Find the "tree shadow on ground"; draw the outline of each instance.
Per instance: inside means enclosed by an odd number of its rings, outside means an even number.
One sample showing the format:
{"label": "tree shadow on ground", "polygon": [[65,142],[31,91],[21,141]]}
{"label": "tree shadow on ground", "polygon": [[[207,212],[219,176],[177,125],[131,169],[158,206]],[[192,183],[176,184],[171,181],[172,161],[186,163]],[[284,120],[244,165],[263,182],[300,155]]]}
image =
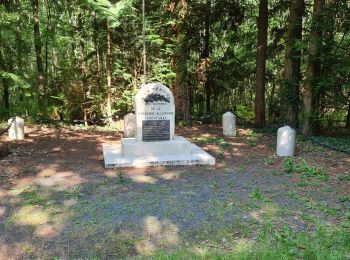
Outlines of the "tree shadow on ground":
{"label": "tree shadow on ground", "polygon": [[[294,188],[292,177],[281,174],[276,176],[271,174],[271,169],[277,165],[265,165],[262,159],[268,154],[273,154],[273,148],[263,144],[251,147],[244,137],[224,139],[231,145],[224,152],[224,158],[218,160],[217,166],[199,166],[161,167],[138,169],[107,170],[103,168],[101,143],[106,142],[118,142],[118,137],[100,135],[96,133],[84,132],[77,133],[67,130],[56,131],[49,129],[42,131],[32,131],[24,142],[11,144],[12,155],[1,161],[0,220],[0,258],[40,257],[81,258],[93,257],[118,258],[136,255],[147,255],[159,249],[175,248],[184,244],[224,237],[226,241],[237,243],[243,240],[249,245],[253,245],[259,228],[266,222],[273,222],[277,227],[288,223],[297,230],[307,228],[313,223],[306,223],[298,212],[303,212],[330,222],[329,216],[318,209],[305,208],[305,202],[299,196],[303,196],[304,189],[292,196],[285,192]],[[218,145],[215,143],[204,146],[213,154],[217,153]],[[209,136],[219,136],[215,127],[207,131]],[[191,138],[197,135],[189,128],[187,137]],[[231,231],[230,235],[224,232],[222,230]]]}

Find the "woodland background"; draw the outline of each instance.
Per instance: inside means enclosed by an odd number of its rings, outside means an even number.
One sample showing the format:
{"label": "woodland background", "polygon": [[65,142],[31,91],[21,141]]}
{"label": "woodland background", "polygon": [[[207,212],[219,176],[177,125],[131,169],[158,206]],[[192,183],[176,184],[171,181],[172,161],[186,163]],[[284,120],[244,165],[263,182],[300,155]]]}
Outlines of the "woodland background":
{"label": "woodland background", "polygon": [[[171,88],[175,96],[178,122],[187,123],[197,119],[208,123],[220,120],[222,113],[231,110],[243,121],[252,122],[259,127],[276,124],[289,124],[297,128],[305,135],[316,135],[327,129],[350,128],[350,2],[342,0],[281,0],[151,0],[146,0],[147,82],[158,81]],[[108,1],[104,0],[1,0],[0,9],[0,83],[1,119],[7,119],[15,114],[27,115],[36,120],[45,118],[68,121],[84,120],[86,124],[104,119],[104,123],[110,123],[133,110],[133,98],[143,79],[142,50],[142,2],[138,0]]]}

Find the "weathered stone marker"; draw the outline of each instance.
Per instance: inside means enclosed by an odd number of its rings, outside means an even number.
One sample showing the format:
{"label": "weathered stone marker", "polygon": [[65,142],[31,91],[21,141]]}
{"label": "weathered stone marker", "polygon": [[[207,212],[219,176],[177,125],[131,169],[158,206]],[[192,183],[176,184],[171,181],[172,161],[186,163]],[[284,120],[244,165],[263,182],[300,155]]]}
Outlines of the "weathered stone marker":
{"label": "weathered stone marker", "polygon": [[12,140],[22,140],[25,138],[24,123],[24,119],[16,116],[13,123],[12,122],[13,119],[9,119],[8,122],[8,124],[12,124],[9,130],[9,139]]}
{"label": "weathered stone marker", "polygon": [[236,118],[234,114],[230,112],[226,112],[223,116],[223,135],[228,136],[235,136],[236,134]]}
{"label": "weathered stone marker", "polygon": [[136,128],[136,119],[135,114],[131,113],[128,113],[124,118],[124,137],[127,138],[133,137],[135,136]]}
{"label": "weathered stone marker", "polygon": [[278,156],[284,156],[282,157],[289,156],[294,156],[295,146],[295,140],[296,134],[295,130],[288,126],[286,126],[278,129],[277,138],[277,147],[276,151]]}
{"label": "weathered stone marker", "polygon": [[136,96],[136,123],[137,127],[136,132],[136,139],[139,141],[149,142],[156,141],[168,141],[173,139],[175,130],[175,111],[174,98],[172,92],[166,87],[161,84],[149,84],[142,87]]}
{"label": "weathered stone marker", "polygon": [[215,159],[207,153],[195,145],[189,142],[186,138],[179,136],[175,136],[175,111],[174,98],[172,92],[166,87],[159,83],[150,83],[152,84],[142,85],[135,98],[136,108],[136,138],[122,138],[120,146],[112,146],[107,144],[103,145],[104,160],[106,168],[123,167],[139,167],[165,165],[174,165],[215,164]]}

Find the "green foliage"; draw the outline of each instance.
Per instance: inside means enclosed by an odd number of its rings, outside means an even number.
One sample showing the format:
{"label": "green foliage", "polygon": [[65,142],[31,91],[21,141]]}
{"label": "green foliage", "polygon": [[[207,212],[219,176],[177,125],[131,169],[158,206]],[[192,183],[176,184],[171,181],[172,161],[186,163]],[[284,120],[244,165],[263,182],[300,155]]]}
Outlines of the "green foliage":
{"label": "green foliage", "polygon": [[267,202],[270,201],[266,198],[265,197],[259,190],[260,189],[256,189],[250,193],[249,197],[258,201],[263,202]]}
{"label": "green foliage", "polygon": [[296,162],[291,158],[288,157],[283,160],[283,167],[285,171],[289,174],[293,174],[298,173],[305,177],[315,177],[318,179],[326,181],[329,180],[329,175],[321,168],[313,166],[309,164],[308,164],[306,160],[302,158],[297,158]]}
{"label": "green foliage", "polygon": [[[65,119],[83,119],[85,115],[90,119],[106,116],[107,106],[107,52],[106,21],[111,35],[112,109],[118,116],[133,110],[133,96],[143,80],[142,52],[143,46],[141,1],[127,0],[114,1],[104,0],[73,0],[69,1],[39,1],[40,53],[43,76],[38,74],[38,61],[34,44],[33,13],[33,1],[3,1],[0,5],[0,88],[1,118],[17,113],[27,113],[32,116],[50,117],[53,110],[58,110]],[[159,81],[170,87],[176,96],[177,114],[181,118],[188,113],[190,117],[205,123],[220,123],[223,112],[234,111],[239,120],[252,122],[254,117],[257,29],[258,1],[235,0],[212,1],[209,7],[206,1],[155,1],[146,1],[147,82]],[[348,47],[350,43],[348,13],[349,5],[342,3],[328,3],[325,7],[326,24],[320,24],[324,36],[321,51],[321,74],[316,81],[315,88],[322,96],[322,110],[314,114],[314,118],[323,127],[333,127],[344,126],[349,104],[350,61]],[[282,88],[285,83],[283,77],[284,56],[289,12],[287,3],[272,0],[269,4],[269,24],[266,69],[266,104],[269,121],[284,123],[282,113],[284,99]],[[303,21],[304,39],[296,41],[293,48],[302,52],[301,77],[305,75],[312,7],[307,5]],[[257,144],[255,138],[251,136],[248,143],[253,146]],[[207,98],[211,106],[210,112],[206,108]],[[209,20],[204,19],[208,12],[212,15]],[[209,38],[204,33],[209,25]],[[336,26],[336,19],[344,21]]]}
{"label": "green foliage", "polygon": [[247,135],[248,135],[247,140],[248,140],[248,144],[253,147],[255,147],[257,144],[258,139],[259,135],[253,130],[249,129]]}
{"label": "green foliage", "polygon": [[340,226],[317,225],[315,231],[294,231],[288,226],[278,229],[267,223],[259,234],[258,240],[250,241],[242,245],[226,245],[227,249],[222,245],[217,246],[217,250],[210,250],[205,245],[199,246],[202,250],[194,250],[187,247],[178,249],[172,252],[158,251],[154,258],[159,259],[267,259],[346,259],[348,255],[350,246],[350,236],[347,227],[350,222],[345,220]]}

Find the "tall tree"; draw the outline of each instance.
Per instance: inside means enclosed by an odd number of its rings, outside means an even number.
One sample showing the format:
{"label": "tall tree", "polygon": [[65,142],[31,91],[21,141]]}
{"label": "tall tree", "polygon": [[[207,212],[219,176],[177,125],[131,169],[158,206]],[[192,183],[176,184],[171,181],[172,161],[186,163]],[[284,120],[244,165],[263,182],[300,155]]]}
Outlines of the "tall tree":
{"label": "tall tree", "polygon": [[46,87],[44,83],[44,70],[42,58],[42,44],[40,30],[39,6],[38,0],[32,0],[33,13],[34,23],[34,45],[36,57],[37,73],[37,88],[38,100],[38,104],[43,104],[43,107],[45,110],[47,102]]}
{"label": "tall tree", "polygon": [[95,11],[93,12],[93,16],[94,22],[93,20],[94,28],[94,32],[93,36],[94,44],[94,48],[96,64],[96,75],[97,73],[96,82],[96,87],[94,93],[95,94],[101,91],[101,66],[99,50],[98,33],[99,33],[97,19],[97,15]]}
{"label": "tall tree", "polygon": [[105,27],[106,29],[106,40],[107,46],[106,53],[106,57],[107,77],[107,92],[106,107],[108,120],[111,124],[112,120],[112,83],[111,79],[112,75],[111,66],[111,34],[108,19],[106,19]]}
{"label": "tall tree", "polygon": [[256,86],[255,109],[255,125],[259,127],[264,127],[266,123],[265,114],[265,86],[266,64],[266,55],[267,41],[268,19],[268,0],[260,0],[259,5],[258,30],[258,43],[256,63]]}
{"label": "tall tree", "polygon": [[283,107],[284,105],[283,114],[285,123],[297,128],[298,121],[299,99],[300,91],[299,87],[301,78],[300,65],[301,67],[301,49],[298,45],[302,39],[302,20],[305,9],[305,5],[304,0],[291,0],[289,10],[289,18],[287,35],[286,44],[285,56],[284,69],[284,88],[282,93]]}
{"label": "tall tree", "polygon": [[202,60],[204,64],[208,64],[205,67],[205,81],[206,101],[206,112],[210,114],[211,108],[211,85],[209,73],[210,55],[210,33],[211,13],[211,0],[206,0],[205,6],[205,10],[204,15],[205,13],[204,36],[204,46],[202,56]]}
{"label": "tall tree", "polygon": [[346,128],[349,129],[350,129],[350,89],[349,87],[348,94],[348,107],[347,111],[346,124]]}
{"label": "tall tree", "polygon": [[304,89],[304,120],[303,127],[302,131],[304,135],[314,135],[318,129],[315,128],[319,110],[317,108],[318,104],[319,90],[317,85],[321,70],[321,62],[320,55],[321,57],[322,35],[322,14],[325,0],[315,0],[314,3],[313,10],[309,43],[309,52],[308,61],[305,78]]}

